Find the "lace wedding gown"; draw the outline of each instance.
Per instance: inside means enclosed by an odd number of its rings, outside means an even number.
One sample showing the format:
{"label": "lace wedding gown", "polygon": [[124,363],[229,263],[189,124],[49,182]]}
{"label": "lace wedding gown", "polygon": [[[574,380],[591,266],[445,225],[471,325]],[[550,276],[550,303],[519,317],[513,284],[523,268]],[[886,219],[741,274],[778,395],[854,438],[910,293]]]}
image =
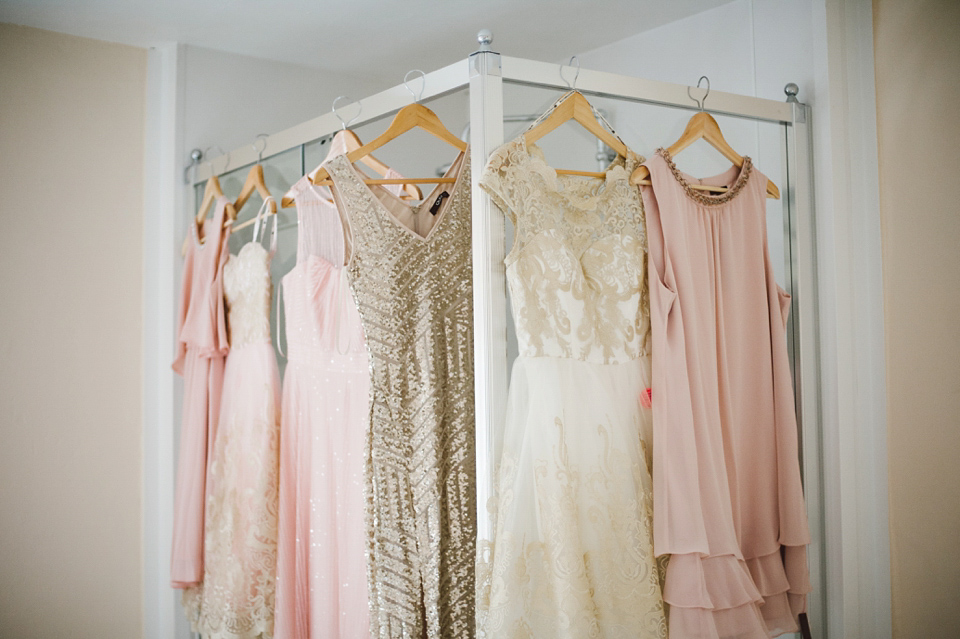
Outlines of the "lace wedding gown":
{"label": "lace wedding gown", "polygon": [[253,639],[272,636],[277,555],[277,522],[280,384],[276,359],[270,337],[269,318],[271,287],[269,268],[272,255],[255,240],[244,245],[237,255],[229,257],[223,269],[223,289],[228,309],[230,351],[226,361],[218,427],[211,454],[205,517],[204,570],[202,583],[184,591],[184,604],[194,630],[207,639]]}
{"label": "lace wedding gown", "polygon": [[536,146],[527,146],[522,136],[494,152],[479,182],[516,226],[515,244],[505,261],[520,350],[513,371],[492,513],[495,523],[494,540],[480,540],[478,568],[478,620],[481,635],[490,638],[631,638],[666,637],[666,628],[658,570],[653,556],[650,463],[651,414],[641,403],[649,385],[648,314],[646,296],[646,245],[642,204],[628,180],[639,159],[634,155],[616,160],[601,180],[556,175]]}

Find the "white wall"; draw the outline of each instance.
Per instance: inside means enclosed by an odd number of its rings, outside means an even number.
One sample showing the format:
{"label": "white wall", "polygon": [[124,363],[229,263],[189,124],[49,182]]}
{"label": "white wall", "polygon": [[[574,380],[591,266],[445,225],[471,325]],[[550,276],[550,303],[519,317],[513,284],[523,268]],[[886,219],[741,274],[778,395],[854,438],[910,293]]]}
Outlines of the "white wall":
{"label": "white wall", "polygon": [[146,52],[142,49],[0,23],[0,225],[4,239],[0,260],[0,547],[0,635],[7,637],[102,639],[141,637],[141,364],[141,326],[144,128]]}
{"label": "white wall", "polygon": [[[702,75],[708,76],[712,89],[776,100],[785,100],[784,87],[789,81],[799,84],[801,101],[808,102],[813,93],[813,62],[801,52],[812,49],[811,0],[736,0],[727,4],[630,37],[579,55],[583,67],[695,86]],[[648,156],[679,138],[692,112],[684,110],[597,100],[597,104],[611,110],[617,131],[636,151]],[[779,125],[718,116],[724,136],[739,153],[751,156],[758,168],[783,189],[785,183],[782,162],[782,131]],[[678,159],[679,168],[689,173],[702,176],[713,175],[728,168],[728,162],[705,143],[688,148]],[[768,236],[777,279],[782,285],[786,283],[782,203],[770,201],[768,205]],[[692,95],[698,98],[704,93],[693,90]]]}

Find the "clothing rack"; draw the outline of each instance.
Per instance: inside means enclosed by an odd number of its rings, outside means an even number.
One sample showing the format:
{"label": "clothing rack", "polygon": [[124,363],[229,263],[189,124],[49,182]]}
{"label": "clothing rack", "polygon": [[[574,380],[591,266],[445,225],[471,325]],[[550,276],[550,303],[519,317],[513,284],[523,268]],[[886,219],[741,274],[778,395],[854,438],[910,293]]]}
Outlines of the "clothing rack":
{"label": "clothing rack", "polygon": [[[493,435],[502,429],[507,397],[507,305],[505,283],[505,221],[477,181],[489,155],[504,142],[503,83],[566,91],[571,87],[554,64],[505,56],[491,50],[492,34],[485,30],[478,34],[479,49],[467,58],[424,75],[420,100],[428,101],[465,89],[469,91],[469,138],[472,167],[474,326],[478,532],[489,539],[492,525],[485,506],[493,491]],[[810,548],[810,577],[815,589],[808,601],[810,623],[815,636],[824,636],[826,625],[824,531],[820,427],[819,350],[812,152],[811,108],[797,100],[797,85],[785,85],[786,102],[710,90],[708,113],[781,125],[781,155],[786,179],[783,185],[785,250],[789,266],[787,288],[793,299],[787,344],[793,360],[805,495],[813,544]],[[196,166],[193,184],[289,150],[336,133],[343,123],[332,111],[265,138],[263,146],[246,145]],[[575,88],[586,95],[689,110],[700,110],[687,93],[691,87],[582,68],[576,75]],[[361,114],[353,123],[357,127],[388,116],[415,100],[404,83],[360,100]]]}

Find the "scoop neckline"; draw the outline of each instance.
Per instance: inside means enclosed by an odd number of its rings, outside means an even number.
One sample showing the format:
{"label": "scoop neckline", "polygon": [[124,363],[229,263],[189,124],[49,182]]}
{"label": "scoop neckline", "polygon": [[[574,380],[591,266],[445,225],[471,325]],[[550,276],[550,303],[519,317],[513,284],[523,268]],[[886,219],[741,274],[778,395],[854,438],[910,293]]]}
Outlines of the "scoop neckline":
{"label": "scoop neckline", "polygon": [[[539,163],[547,169],[553,178],[553,184],[551,191],[566,197],[570,194],[566,190],[555,188],[563,178],[574,178],[570,181],[583,182],[595,182],[601,191],[596,194],[598,196],[607,191],[608,182],[624,179],[629,179],[630,171],[626,169],[631,155],[635,158],[634,164],[639,165],[643,160],[629,148],[627,156],[618,156],[612,160],[602,172],[602,177],[570,175],[561,175],[546,159],[541,148],[534,142],[527,142],[525,135],[520,135],[517,139],[525,157],[530,161]],[[618,168],[623,169],[624,176],[611,178],[611,173]],[[530,149],[536,149],[539,154],[534,154]]]}
{"label": "scoop neckline", "polygon": [[667,149],[661,147],[655,152],[663,158],[674,178],[689,198],[701,204],[709,206],[718,206],[728,203],[737,197],[749,181],[753,167],[751,158],[743,155],[743,164],[739,167],[734,164],[730,169],[716,175],[700,179],[700,182],[708,182],[724,176],[733,170],[737,170],[737,176],[730,185],[727,191],[716,195],[697,189],[693,188],[683,172],[678,169],[672,157]]}

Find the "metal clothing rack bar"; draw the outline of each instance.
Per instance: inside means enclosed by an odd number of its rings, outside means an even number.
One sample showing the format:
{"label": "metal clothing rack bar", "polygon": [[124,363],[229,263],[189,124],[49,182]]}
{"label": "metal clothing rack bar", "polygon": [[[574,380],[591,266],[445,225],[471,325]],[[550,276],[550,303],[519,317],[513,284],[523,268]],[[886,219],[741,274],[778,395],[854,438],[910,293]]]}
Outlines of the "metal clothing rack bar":
{"label": "metal clothing rack bar", "polygon": [[[506,410],[507,388],[507,362],[504,217],[477,182],[490,153],[504,142],[503,83],[568,90],[556,64],[503,56],[491,50],[492,34],[483,30],[479,35],[480,49],[468,58],[424,75],[423,101],[437,98],[465,88],[469,90],[469,131],[472,171],[472,248],[474,295],[474,351],[476,418],[478,531],[482,539],[492,539],[492,523],[486,511],[493,492],[495,459]],[[794,299],[788,339],[794,362],[805,491],[813,541],[809,555],[814,594],[808,598],[809,618],[814,636],[826,636],[824,525],[820,426],[821,420],[817,291],[816,231],[813,200],[812,139],[809,107],[796,101],[796,85],[788,85],[788,100],[783,102],[711,90],[708,112],[782,125],[782,158],[786,171],[784,202],[785,247],[790,265],[788,288]],[[576,89],[588,95],[690,110],[697,109],[687,93],[688,87],[583,68],[576,79]],[[262,153],[267,158],[332,134],[342,127],[335,113],[328,113],[266,138]],[[414,100],[403,83],[364,99],[358,126],[388,116]],[[193,184],[258,161],[257,151],[247,145],[196,166]]]}
{"label": "metal clothing rack bar", "polygon": [[[342,128],[342,122],[334,113],[329,112],[263,139],[262,157],[267,158],[335,133]],[[413,101],[410,91],[402,83],[381,92],[360,100],[361,116],[354,121],[353,126],[360,126],[390,115]],[[423,101],[435,99],[464,88],[468,83],[468,61],[465,59],[424,75]],[[213,175],[221,175],[258,161],[258,153],[249,145],[244,145],[225,154],[198,164],[193,180],[193,184],[204,182]]]}

